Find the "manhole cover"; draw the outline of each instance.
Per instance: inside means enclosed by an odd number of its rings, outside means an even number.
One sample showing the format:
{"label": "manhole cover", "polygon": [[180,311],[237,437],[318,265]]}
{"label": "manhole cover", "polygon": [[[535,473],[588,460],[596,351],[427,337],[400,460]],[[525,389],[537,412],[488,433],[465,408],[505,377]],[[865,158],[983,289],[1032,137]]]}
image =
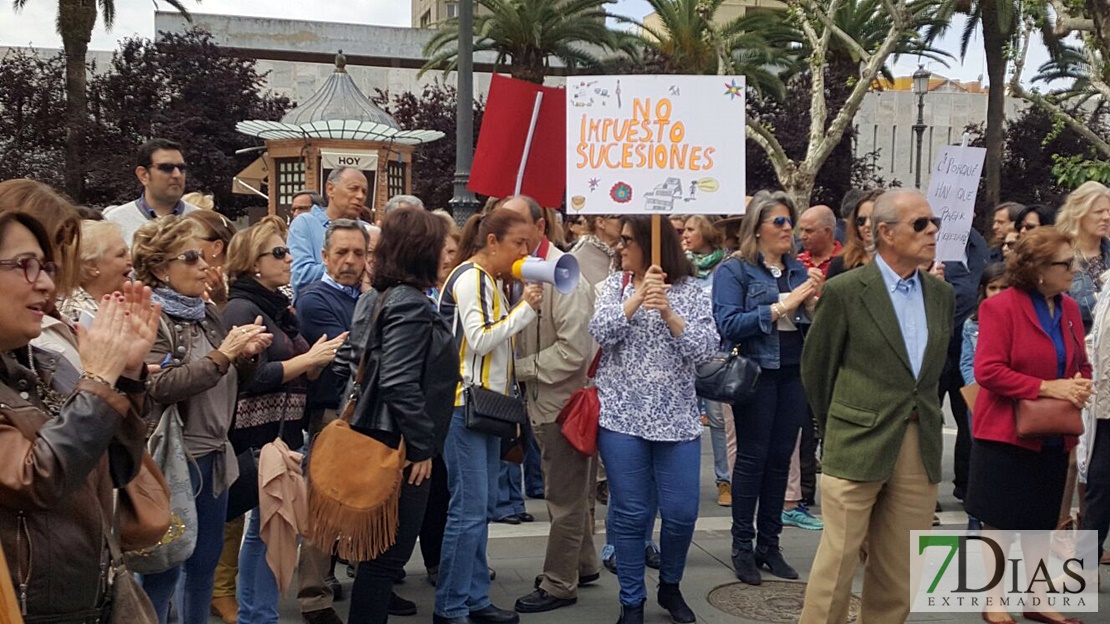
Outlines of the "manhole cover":
{"label": "manhole cover", "polygon": [[[803,608],[806,584],[801,583],[764,580],[760,586],[753,586],[738,582],[719,586],[710,591],[707,601],[714,607],[726,613],[743,619],[772,624],[796,624]],[[853,623],[857,621],[860,606],[858,598],[853,595],[850,601],[848,622]]]}

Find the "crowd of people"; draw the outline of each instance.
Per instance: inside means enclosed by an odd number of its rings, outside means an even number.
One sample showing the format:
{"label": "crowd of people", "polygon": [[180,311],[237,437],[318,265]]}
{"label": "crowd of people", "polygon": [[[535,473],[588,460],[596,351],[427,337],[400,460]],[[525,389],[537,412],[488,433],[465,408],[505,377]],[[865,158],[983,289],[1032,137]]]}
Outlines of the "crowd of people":
{"label": "crowd of people", "polygon": [[[435,595],[435,624],[514,624],[523,615],[571,607],[607,566],[619,579],[619,624],[644,623],[648,565],[660,570],[655,602],[678,624],[697,621],[680,588],[698,516],[701,434],[709,428],[717,504],[732,509],[730,561],[740,582],[800,577],[781,549],[784,525],[822,532],[800,622],[810,624],[846,621],[854,573],[865,568],[859,617],[868,622],[903,622],[910,612],[910,532],[935,526],[942,467],[945,398],[957,426],[953,488],[968,513],[968,527],[985,531],[1078,528],[1098,531],[1100,558],[1110,521],[1110,398],[1093,390],[1110,371],[1110,272],[1110,189],[1093,181],[1078,187],[1058,209],[1005,202],[991,212],[991,242],[972,229],[962,262],[936,262],[937,218],[920,192],[898,189],[851,192],[839,207],[797,205],[783,192],[761,191],[746,199],[745,217],[675,216],[658,234],[659,261],[653,264],[650,216],[563,215],[524,196],[496,199],[459,229],[448,214],[401,195],[370,212],[368,179],[357,168],[332,169],[321,196],[308,190],[293,196],[290,221],[272,215],[240,230],[202,195],[185,197],[187,163],[180,144],[157,138],[138,149],[135,173],[142,190],[135,201],[98,211],[76,207],[49,186],[29,180],[0,181],[0,288],[11,303],[0,322],[0,539],[25,622],[106,622],[112,608],[109,570],[121,490],[140,473],[148,436],[177,427],[189,471],[167,488],[186,491],[193,509],[162,541],[190,534],[196,545],[137,577],[159,622],[277,623],[279,601],[295,574],[300,609],[307,624],[341,624],[336,566],[345,562],[354,579],[347,622],[380,623],[418,608],[393,590],[417,546]],[[367,561],[340,561],[338,548],[281,532],[267,509],[266,447],[279,442],[311,468],[317,436],[342,416],[357,433],[383,435],[404,458],[390,542]],[[551,522],[546,551],[532,591],[505,609],[490,600],[489,523],[531,523],[524,495],[543,496]],[[720,352],[733,352],[761,369],[750,398],[733,404],[698,397],[697,368]],[[1084,410],[1084,433],[1025,437],[1015,428],[1015,402],[1056,398]],[[599,400],[597,454],[583,455],[564,435],[560,413],[573,394],[593,383]],[[555,262],[567,253],[577,259],[581,278],[570,290],[513,279],[514,264],[528,257]],[[518,405],[525,417],[504,436],[477,417],[489,402]],[[1080,622],[1047,609],[1024,616],[1044,622]],[[595,542],[597,503],[605,504],[605,544]],[[1006,611],[987,609],[985,621],[1013,622]],[[1050,545],[1022,537],[1027,555]],[[349,471],[371,469],[350,456]]]}

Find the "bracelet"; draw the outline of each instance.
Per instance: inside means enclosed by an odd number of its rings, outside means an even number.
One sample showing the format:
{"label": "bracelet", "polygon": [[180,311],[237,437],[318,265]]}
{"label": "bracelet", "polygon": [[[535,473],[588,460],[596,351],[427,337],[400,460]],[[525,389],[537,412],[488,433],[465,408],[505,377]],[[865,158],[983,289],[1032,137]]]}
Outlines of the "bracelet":
{"label": "bracelet", "polygon": [[85,371],[81,373],[80,378],[82,380],[87,380],[105,385],[112,389],[113,384],[109,383],[106,379],[99,375]]}
{"label": "bracelet", "polygon": [[[775,303],[770,306],[770,310],[773,315],[777,315],[777,318],[782,318],[785,314],[781,307],[779,303]],[[772,320],[778,320],[773,318]]]}

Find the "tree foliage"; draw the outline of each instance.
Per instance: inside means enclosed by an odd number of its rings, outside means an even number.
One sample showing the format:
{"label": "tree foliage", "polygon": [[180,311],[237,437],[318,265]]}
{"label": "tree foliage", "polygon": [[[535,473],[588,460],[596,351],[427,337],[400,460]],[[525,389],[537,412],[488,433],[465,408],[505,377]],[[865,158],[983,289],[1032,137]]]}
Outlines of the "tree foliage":
{"label": "tree foliage", "polygon": [[[557,59],[568,68],[596,67],[600,62],[594,51],[612,48],[615,43],[614,35],[605,24],[605,6],[611,0],[568,0],[557,2],[549,0],[474,0],[474,5],[484,8],[487,12],[474,18],[474,51],[491,51],[497,54],[496,66],[507,65],[512,77],[542,84],[552,59]],[[423,51],[427,59],[422,72],[443,67],[445,73],[454,70],[457,64],[458,18],[444,21]]]}
{"label": "tree foliage", "polygon": [[[288,99],[263,93],[264,77],[256,71],[254,59],[233,57],[214,44],[209,33],[195,29],[184,34],[161,33],[156,41],[136,37],[122,42],[105,72],[93,75],[88,84],[91,117],[85,139],[87,180],[83,202],[93,205],[109,205],[135,199],[140,189],[134,174],[134,154],[139,144],[157,136],[181,141],[189,167],[187,189],[213,193],[222,211],[234,216],[240,208],[259,201],[231,194],[232,177],[256,155],[235,155],[236,150],[256,145],[258,141],[235,131],[236,122],[251,119],[277,119],[292,105]],[[63,57],[42,58],[30,51],[13,51],[0,64],[0,136],[0,178],[32,177],[60,187],[65,166],[65,141],[63,80],[64,61]]]}
{"label": "tree foliage", "polygon": [[[437,81],[425,85],[420,95],[409,92],[392,95],[378,88],[370,100],[391,114],[404,129],[417,129],[438,130],[444,133],[444,138],[419,147],[414,154],[412,172],[412,193],[421,198],[427,207],[447,209],[449,200],[453,197],[453,183],[455,170],[457,89],[453,86],[445,85]],[[484,102],[477,99],[474,103],[474,140],[476,144],[484,110]]]}
{"label": "tree foliage", "polygon": [[65,60],[61,53],[48,57],[41,56],[34,50],[12,48],[0,61],[0,140],[0,180],[22,177],[36,178],[57,188],[64,187],[66,130],[64,124],[59,122],[65,117],[65,101],[64,84]]}

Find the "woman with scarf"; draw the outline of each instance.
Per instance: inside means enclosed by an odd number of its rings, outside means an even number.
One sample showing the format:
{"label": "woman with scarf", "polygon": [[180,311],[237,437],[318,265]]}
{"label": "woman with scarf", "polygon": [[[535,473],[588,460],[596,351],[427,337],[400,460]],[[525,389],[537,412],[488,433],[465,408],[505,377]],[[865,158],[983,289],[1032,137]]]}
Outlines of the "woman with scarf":
{"label": "woman with scarf", "polygon": [[182,624],[207,624],[213,585],[214,570],[222,550],[228,488],[238,475],[238,468],[228,438],[239,383],[248,380],[253,373],[253,360],[269,343],[271,337],[257,321],[228,329],[216,307],[201,299],[206,290],[207,264],[202,250],[203,234],[195,221],[172,215],[149,221],[136,232],[132,244],[133,264],[136,280],[153,288],[153,299],[162,305],[163,313],[157,337],[146,361],[159,369],[150,376],[148,399],[161,407],[176,404],[182,419],[184,448],[190,460],[190,476],[194,490],[198,524],[196,548],[184,563],[159,573],[143,575],[142,582],[161,623],[165,624],[170,600],[184,571]]}
{"label": "woman with scarf", "polygon": [[[695,267],[695,282],[703,288],[707,295],[711,296],[714,271],[725,257],[724,242],[724,231],[714,226],[717,218],[700,215],[693,215],[686,219],[682,236],[683,246],[686,250],[686,256]],[[725,421],[724,406],[717,402],[698,399],[703,403],[703,411],[706,415],[709,427],[714,459],[714,469],[718,495],[717,504],[728,508],[732,505],[731,476]]]}
{"label": "woman with scarf", "polygon": [[[315,379],[331,361],[348,334],[331,337],[323,336],[310,347],[299,332],[297,319],[288,298],[278,289],[289,284],[292,260],[286,241],[287,230],[284,221],[275,217],[266,217],[256,224],[239,232],[230,240],[225,267],[230,284],[228,302],[223,314],[229,323],[245,323],[257,318],[274,339],[260,355],[254,377],[240,385],[230,439],[237,454],[249,452],[256,456],[262,447],[280,437],[292,450],[303,447],[302,420],[304,415],[307,379]],[[266,546],[260,536],[260,515],[257,506],[251,513],[240,553],[238,587],[238,621],[243,624],[277,623],[280,594],[276,579],[266,560]]]}

